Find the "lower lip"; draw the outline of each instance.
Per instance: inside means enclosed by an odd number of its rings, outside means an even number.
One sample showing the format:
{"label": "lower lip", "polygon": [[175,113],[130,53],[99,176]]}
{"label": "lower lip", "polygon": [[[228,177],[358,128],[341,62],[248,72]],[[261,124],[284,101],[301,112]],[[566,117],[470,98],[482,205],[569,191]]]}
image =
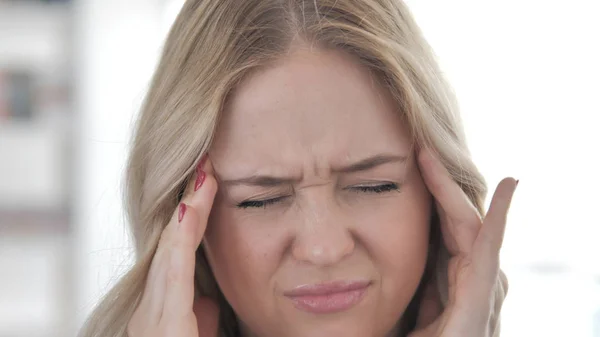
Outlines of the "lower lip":
{"label": "lower lip", "polygon": [[301,310],[312,313],[321,314],[340,312],[347,310],[356,305],[363,299],[368,287],[363,288],[323,295],[313,295],[289,297],[292,301],[295,307]]}

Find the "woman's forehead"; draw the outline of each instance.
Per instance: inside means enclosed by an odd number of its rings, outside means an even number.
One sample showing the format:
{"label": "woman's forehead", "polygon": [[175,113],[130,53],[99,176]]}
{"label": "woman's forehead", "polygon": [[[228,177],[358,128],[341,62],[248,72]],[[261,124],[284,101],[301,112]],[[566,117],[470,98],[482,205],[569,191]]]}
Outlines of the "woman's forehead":
{"label": "woman's forehead", "polygon": [[397,112],[397,108],[390,94],[372,78],[370,72],[351,59],[332,52],[299,54],[253,75],[241,83],[230,98],[218,129],[215,141],[211,150],[218,157],[228,158],[232,157],[278,161],[286,157],[307,155],[344,160],[347,156],[359,158],[371,155],[375,152],[402,152],[410,148],[410,137]]}

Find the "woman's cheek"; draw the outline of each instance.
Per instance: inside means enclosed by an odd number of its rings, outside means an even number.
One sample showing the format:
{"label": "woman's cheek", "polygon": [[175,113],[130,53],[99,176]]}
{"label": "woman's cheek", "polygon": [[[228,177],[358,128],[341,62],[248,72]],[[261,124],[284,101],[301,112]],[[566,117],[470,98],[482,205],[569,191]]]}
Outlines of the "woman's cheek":
{"label": "woman's cheek", "polygon": [[406,188],[397,194],[381,198],[377,206],[369,209],[363,208],[355,208],[353,217],[357,220],[356,227],[357,236],[362,242],[375,265],[382,277],[395,279],[394,283],[405,281],[413,284],[412,278],[407,278],[407,272],[420,278],[420,274],[425,265],[429,243],[430,219],[430,202],[426,195],[410,186],[406,186]]}
{"label": "woman's cheek", "polygon": [[271,283],[272,276],[276,271],[285,251],[285,240],[286,232],[282,226],[271,226],[261,219],[243,214],[243,210],[221,210],[217,209],[211,226],[213,226],[210,233],[205,239],[210,251],[209,260],[214,273],[222,288],[229,285],[233,290],[246,291],[251,287],[266,286]]}
{"label": "woman's cheek", "polygon": [[377,264],[381,264],[385,266],[395,265],[401,263],[419,263],[423,260],[428,248],[429,226],[428,220],[424,217],[420,216],[414,217],[410,216],[409,212],[400,212],[398,210],[385,214],[378,213],[378,216],[366,218],[356,228],[357,236],[362,242],[372,259]]}

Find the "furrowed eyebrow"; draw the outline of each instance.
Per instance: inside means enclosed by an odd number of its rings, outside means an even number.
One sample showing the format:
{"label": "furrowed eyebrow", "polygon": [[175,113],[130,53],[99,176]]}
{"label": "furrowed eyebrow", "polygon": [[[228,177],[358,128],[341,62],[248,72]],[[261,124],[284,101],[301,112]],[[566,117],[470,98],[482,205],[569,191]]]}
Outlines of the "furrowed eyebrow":
{"label": "furrowed eyebrow", "polygon": [[[237,179],[225,180],[220,181],[220,185],[227,187],[229,186],[242,185],[264,187],[273,187],[285,185],[289,185],[300,182],[302,178],[300,177],[281,177],[265,175],[253,175],[251,176]],[[355,163],[342,167],[333,169],[333,173],[353,173],[366,171],[385,164],[397,162],[402,163],[408,160],[406,156],[380,154],[363,159]]]}
{"label": "furrowed eyebrow", "polygon": [[221,181],[220,184],[225,186],[244,185],[264,187],[272,187],[284,185],[289,185],[297,182],[301,180],[300,178],[279,177],[263,175],[255,175],[247,177],[238,179],[226,180]]}

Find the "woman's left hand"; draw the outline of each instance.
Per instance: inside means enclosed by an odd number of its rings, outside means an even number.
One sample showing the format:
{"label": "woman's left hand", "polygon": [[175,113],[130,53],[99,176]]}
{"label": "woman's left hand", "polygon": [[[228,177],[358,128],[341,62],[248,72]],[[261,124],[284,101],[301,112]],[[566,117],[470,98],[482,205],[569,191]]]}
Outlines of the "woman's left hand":
{"label": "woman's left hand", "polygon": [[508,289],[508,283],[505,275],[499,268],[499,254],[503,239],[509,207],[518,182],[511,178],[505,178],[499,184],[495,192],[486,216],[482,219],[473,205],[439,160],[429,150],[423,150],[419,155],[419,163],[425,183],[435,199],[444,243],[450,254],[448,269],[449,296],[447,304],[443,310],[434,282],[426,288],[417,322],[417,328],[408,335],[412,337],[490,337],[499,335],[499,314]]}

